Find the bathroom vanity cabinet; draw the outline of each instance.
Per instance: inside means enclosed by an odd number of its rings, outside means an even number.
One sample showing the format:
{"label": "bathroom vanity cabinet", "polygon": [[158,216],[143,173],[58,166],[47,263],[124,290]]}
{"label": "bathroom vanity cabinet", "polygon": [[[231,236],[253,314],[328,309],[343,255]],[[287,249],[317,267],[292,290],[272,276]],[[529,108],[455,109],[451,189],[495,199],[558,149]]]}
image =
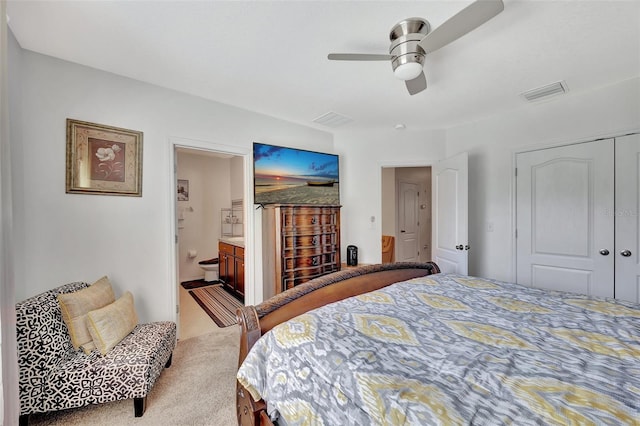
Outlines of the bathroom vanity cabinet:
{"label": "bathroom vanity cabinet", "polygon": [[219,243],[219,277],[226,289],[244,303],[244,289],[245,285],[244,281],[244,247],[221,241]]}
{"label": "bathroom vanity cabinet", "polygon": [[266,298],[303,283],[313,278],[340,270],[340,206],[326,205],[317,206],[303,205],[267,205],[263,211],[263,273]]}

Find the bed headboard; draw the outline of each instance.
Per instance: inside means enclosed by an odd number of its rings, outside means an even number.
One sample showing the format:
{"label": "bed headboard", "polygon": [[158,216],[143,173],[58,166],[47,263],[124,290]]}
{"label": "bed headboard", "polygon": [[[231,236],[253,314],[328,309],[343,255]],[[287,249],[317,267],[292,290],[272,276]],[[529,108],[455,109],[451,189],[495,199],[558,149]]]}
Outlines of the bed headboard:
{"label": "bed headboard", "polygon": [[241,363],[252,346],[261,336],[275,326],[281,323],[318,307],[353,296],[376,290],[394,283],[417,277],[439,273],[441,269],[433,262],[420,263],[414,262],[395,263],[368,265],[344,270],[316,278],[279,294],[255,306],[248,306],[238,309],[237,313],[238,323],[242,329],[239,363]]}

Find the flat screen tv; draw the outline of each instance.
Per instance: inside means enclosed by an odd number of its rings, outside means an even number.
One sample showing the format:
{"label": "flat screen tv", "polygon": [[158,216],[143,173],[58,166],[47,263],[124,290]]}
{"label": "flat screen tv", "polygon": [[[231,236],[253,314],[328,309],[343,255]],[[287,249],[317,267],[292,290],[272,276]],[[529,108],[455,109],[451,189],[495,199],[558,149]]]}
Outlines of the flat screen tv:
{"label": "flat screen tv", "polygon": [[253,146],[254,170],[254,203],[263,205],[268,204],[306,204],[339,205],[339,159],[338,155],[264,144],[255,142]]}

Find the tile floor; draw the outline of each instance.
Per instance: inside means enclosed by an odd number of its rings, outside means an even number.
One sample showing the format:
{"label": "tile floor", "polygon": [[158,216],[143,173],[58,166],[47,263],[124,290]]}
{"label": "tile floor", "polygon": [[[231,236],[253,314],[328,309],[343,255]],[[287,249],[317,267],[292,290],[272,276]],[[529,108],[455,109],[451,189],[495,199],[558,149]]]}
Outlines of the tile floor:
{"label": "tile floor", "polygon": [[178,321],[178,339],[182,340],[221,330],[202,308],[201,308],[189,293],[179,284],[179,301],[180,311]]}

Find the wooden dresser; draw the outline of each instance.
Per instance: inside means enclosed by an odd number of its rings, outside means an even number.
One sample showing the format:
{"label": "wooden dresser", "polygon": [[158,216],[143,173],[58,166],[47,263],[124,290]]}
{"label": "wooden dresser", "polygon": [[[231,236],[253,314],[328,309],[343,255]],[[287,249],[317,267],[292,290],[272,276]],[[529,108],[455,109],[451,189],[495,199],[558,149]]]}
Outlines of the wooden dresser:
{"label": "wooden dresser", "polygon": [[263,273],[265,285],[265,298],[308,281],[313,278],[340,270],[340,206],[278,205],[268,205],[264,207],[262,224],[263,234]]}

